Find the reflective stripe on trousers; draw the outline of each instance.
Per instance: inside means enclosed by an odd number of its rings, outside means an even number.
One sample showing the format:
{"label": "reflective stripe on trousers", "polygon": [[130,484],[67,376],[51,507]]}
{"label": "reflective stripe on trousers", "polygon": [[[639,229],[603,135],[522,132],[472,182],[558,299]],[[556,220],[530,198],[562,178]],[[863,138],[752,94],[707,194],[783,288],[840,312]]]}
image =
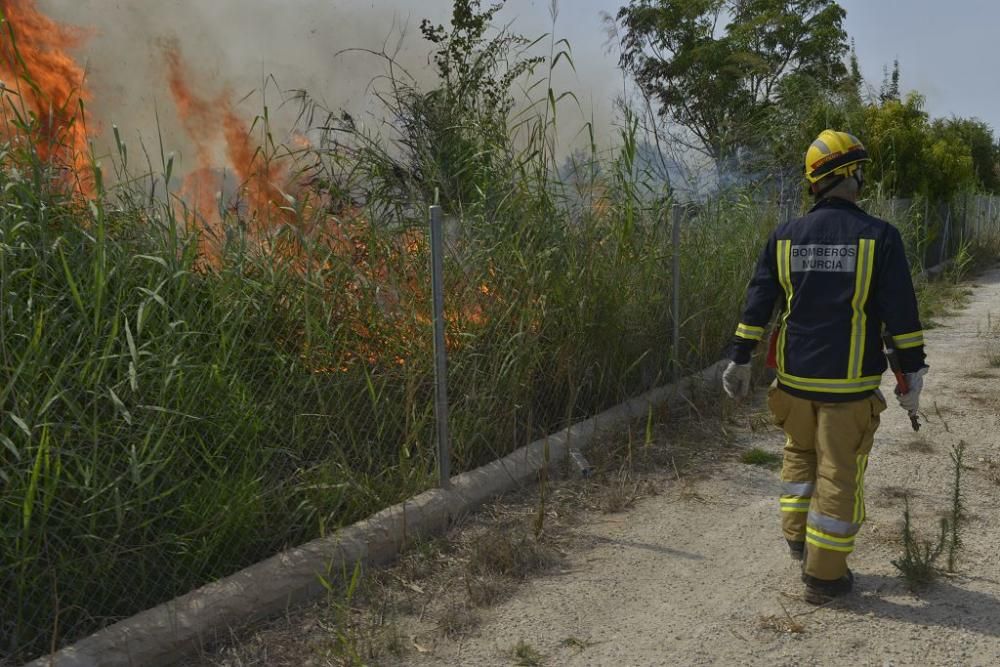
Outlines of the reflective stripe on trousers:
{"label": "reflective stripe on trousers", "polygon": [[885,402],[878,393],[857,400],[837,403],[811,401],[793,396],[775,386],[769,392],[768,403],[775,423],[783,428],[787,437],[782,473],[782,492],[780,503],[783,530],[786,540],[808,543],[805,573],[820,579],[834,580],[847,573],[846,557],[855,547],[855,537],[865,519],[864,477],[880,414],[885,408]]}

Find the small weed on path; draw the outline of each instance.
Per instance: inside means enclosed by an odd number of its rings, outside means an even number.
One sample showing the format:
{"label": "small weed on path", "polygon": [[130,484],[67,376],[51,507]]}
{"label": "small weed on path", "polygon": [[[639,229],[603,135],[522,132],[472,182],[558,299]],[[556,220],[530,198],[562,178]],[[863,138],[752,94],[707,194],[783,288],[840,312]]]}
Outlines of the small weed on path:
{"label": "small weed on path", "polygon": [[596,642],[581,639],[574,637],[570,637],[560,642],[560,645],[566,648],[572,648],[579,652],[582,652],[596,644]]}
{"label": "small weed on path", "polygon": [[943,550],[947,532],[947,519],[941,519],[940,532],[936,543],[918,539],[913,531],[909,503],[909,498],[905,498],[904,514],[903,541],[904,552],[901,557],[891,562],[897,568],[912,590],[916,590],[929,584],[936,578],[938,572],[935,563]]}
{"label": "small weed on path", "polygon": [[756,447],[744,453],[740,458],[743,463],[772,469],[776,469],[780,467],[782,462],[782,456]]}
{"label": "small weed on path", "polygon": [[953,475],[950,492],[950,506],[946,515],[940,519],[938,537],[936,543],[918,539],[913,530],[908,496],[904,502],[903,529],[903,555],[892,562],[913,591],[930,584],[940,572],[935,561],[947,550],[947,573],[954,573],[962,543],[962,527],[965,506],[962,488],[962,475],[966,445],[964,441],[954,446],[950,456],[953,466]]}
{"label": "small weed on path", "polygon": [[761,616],[758,621],[759,628],[785,634],[804,634],[806,630],[805,626],[801,622],[797,621],[780,602],[784,615],[780,616],[775,615]]}
{"label": "small weed on path", "polygon": [[539,667],[544,664],[544,656],[522,639],[512,650],[515,665],[522,667]]}

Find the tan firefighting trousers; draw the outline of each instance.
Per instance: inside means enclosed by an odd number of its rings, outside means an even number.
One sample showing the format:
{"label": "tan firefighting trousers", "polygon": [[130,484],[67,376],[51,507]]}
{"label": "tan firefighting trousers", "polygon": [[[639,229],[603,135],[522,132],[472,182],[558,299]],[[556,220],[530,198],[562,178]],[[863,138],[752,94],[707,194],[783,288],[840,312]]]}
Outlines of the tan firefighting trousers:
{"label": "tan firefighting trousers", "polygon": [[818,579],[835,580],[847,573],[847,556],[854,550],[855,537],[865,519],[864,476],[881,414],[887,406],[880,392],[860,400],[836,403],[811,401],[791,395],[773,385],[768,393],[768,405],[775,423],[782,427],[787,437],[783,460],[781,508],[783,532],[787,541],[806,542],[805,573]]}

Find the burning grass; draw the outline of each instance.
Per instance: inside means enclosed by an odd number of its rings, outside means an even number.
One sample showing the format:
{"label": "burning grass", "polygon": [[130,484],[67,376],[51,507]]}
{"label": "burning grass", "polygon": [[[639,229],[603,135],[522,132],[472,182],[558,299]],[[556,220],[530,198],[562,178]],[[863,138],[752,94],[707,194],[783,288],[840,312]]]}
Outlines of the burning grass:
{"label": "burning grass", "polygon": [[34,0],[3,0],[0,4],[4,20],[0,30],[0,73],[3,101],[1,135],[11,144],[23,150],[36,154],[41,161],[66,166],[59,179],[82,194],[94,195],[95,184],[92,174],[88,132],[96,129],[84,105],[93,97],[87,84],[84,68],[69,52],[87,38],[86,30],[60,24],[40,12]]}
{"label": "burning grass", "polygon": [[[0,592],[6,654],[28,660],[56,644],[67,642],[313,537],[327,533],[430,486],[433,478],[432,366],[426,246],[422,241],[420,206],[393,221],[371,205],[352,218],[296,219],[267,238],[252,235],[237,211],[226,214],[215,261],[204,263],[205,242],[176,208],[124,190],[101,193],[98,207],[82,208],[72,190],[39,191],[15,175],[20,166],[9,153],[0,173],[5,188],[0,202],[5,334],[0,345],[5,369],[19,378],[5,387],[2,462],[4,523],[21,526],[18,538],[2,542],[2,562],[20,564],[16,578]],[[501,241],[479,213],[462,218],[470,233],[446,265],[455,470],[469,469],[647,388],[666,373],[669,312],[659,295],[670,291],[662,270],[662,234],[657,227],[637,228],[624,242],[614,216],[572,225],[526,197],[513,209],[497,209],[490,216],[533,224]],[[698,336],[710,330],[708,319],[730,312],[739,296],[711,293],[703,301],[717,304],[690,320]],[[469,579],[484,602],[502,595],[483,572]],[[691,251],[708,246],[693,236]],[[29,506],[30,524],[17,518]],[[684,364],[704,363],[693,355]]]}

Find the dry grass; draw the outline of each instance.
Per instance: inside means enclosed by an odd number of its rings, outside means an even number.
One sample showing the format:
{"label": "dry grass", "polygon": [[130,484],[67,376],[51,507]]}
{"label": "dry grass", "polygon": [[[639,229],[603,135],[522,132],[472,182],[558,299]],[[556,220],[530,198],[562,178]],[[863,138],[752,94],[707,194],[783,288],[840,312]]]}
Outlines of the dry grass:
{"label": "dry grass", "polygon": [[575,650],[578,652],[582,652],[598,643],[588,640],[583,640],[576,637],[568,637],[560,642],[560,645],[566,648],[570,648]]}
{"label": "dry grass", "polygon": [[945,404],[941,404],[934,402],[934,411],[940,416],[945,415],[954,415],[961,416],[965,413],[953,405]]}
{"label": "dry grass", "polygon": [[237,646],[228,647],[211,656],[203,656],[199,661],[186,664],[210,664],[216,667],[298,667],[309,661],[335,666],[365,664],[385,658],[401,658],[407,654],[409,646],[399,627],[388,619],[382,622],[359,615],[355,618],[335,622],[323,618],[323,613],[313,609],[305,620],[299,617],[294,625],[287,622],[262,628],[253,636],[246,638]]}
{"label": "dry grass", "polygon": [[770,615],[766,616],[761,616],[758,620],[758,624],[761,629],[768,630],[784,634],[804,634],[806,630],[805,626],[789,613],[788,609],[778,600],[783,612],[783,616]]}
{"label": "dry grass", "polygon": [[558,554],[548,546],[526,535],[515,537],[505,530],[484,532],[471,546],[467,568],[467,574],[474,577],[488,575],[508,577],[514,579],[523,579],[549,568],[558,561]]}
{"label": "dry grass", "polygon": [[450,546],[445,540],[437,539],[412,543],[400,557],[394,570],[395,579],[406,582],[418,582],[432,575],[439,567],[441,563],[446,561],[450,556],[448,552]]}
{"label": "dry grass", "polygon": [[979,460],[983,464],[981,469],[984,473],[987,479],[995,484],[1000,485],[1000,463],[994,457],[985,457]]}
{"label": "dry grass", "polygon": [[981,393],[974,390],[966,389],[959,389],[958,392],[964,399],[976,405],[987,409],[994,412],[1000,412],[1000,394],[995,392]]}
{"label": "dry grass", "polygon": [[996,323],[991,314],[988,313],[986,328],[980,335],[985,339],[984,346],[984,357],[990,368],[995,369],[1000,368],[1000,324]]}
{"label": "dry grass", "polygon": [[902,521],[891,521],[884,523],[869,519],[866,525],[865,532],[865,541],[874,544],[880,544],[895,549],[901,547],[903,543],[902,536]]}
{"label": "dry grass", "polygon": [[805,634],[805,626],[789,616],[780,616],[770,615],[768,616],[761,616],[758,620],[758,625],[761,630],[768,630],[783,634]]}
{"label": "dry grass", "polygon": [[747,415],[747,426],[750,432],[754,433],[771,430],[775,428],[770,412],[762,412],[752,413]]}
{"label": "dry grass", "polygon": [[966,374],[964,378],[975,380],[1000,380],[1000,376],[995,371],[986,369],[980,369]]}
{"label": "dry grass", "polygon": [[900,501],[906,498],[911,493],[910,490],[904,487],[890,485],[879,489],[879,494],[882,499],[887,499],[890,501]]}
{"label": "dry grass", "polygon": [[634,506],[637,501],[644,496],[643,489],[644,485],[642,481],[636,481],[628,469],[622,468],[619,472],[617,478],[610,481],[600,493],[601,500],[600,502],[602,511],[609,513],[621,513]]}
{"label": "dry grass", "polygon": [[465,580],[467,598],[474,607],[488,607],[493,606],[509,598],[516,589],[516,583],[507,578],[497,575],[486,575],[476,576],[468,575]]}
{"label": "dry grass", "polygon": [[909,452],[928,454],[933,453],[935,450],[932,444],[923,437],[917,437],[904,444],[902,448]]}
{"label": "dry grass", "polygon": [[445,636],[451,639],[458,639],[467,635],[480,626],[481,620],[477,612],[465,603],[451,600],[437,616],[437,629]]}
{"label": "dry grass", "polygon": [[520,640],[516,646],[511,651],[514,664],[521,667],[539,667],[544,664],[544,656],[523,640]]}

